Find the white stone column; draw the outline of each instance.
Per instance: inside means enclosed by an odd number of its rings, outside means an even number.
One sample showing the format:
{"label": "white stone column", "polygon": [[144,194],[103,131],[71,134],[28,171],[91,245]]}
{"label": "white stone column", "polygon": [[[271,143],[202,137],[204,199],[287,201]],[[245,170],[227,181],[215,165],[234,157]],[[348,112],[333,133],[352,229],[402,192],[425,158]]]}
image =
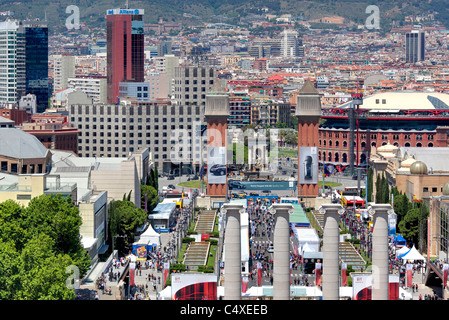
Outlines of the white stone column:
{"label": "white stone column", "polygon": [[323,300],[339,300],[339,231],[339,211],[343,209],[340,204],[322,204],[319,209],[320,213],[324,214],[323,246],[322,250],[323,254],[323,273],[322,288]]}
{"label": "white stone column", "polygon": [[388,243],[388,212],[393,209],[390,204],[373,204],[368,210],[372,213],[373,219],[372,257],[372,300],[389,300],[389,295],[388,291],[389,287],[389,271],[388,252],[389,248]]}
{"label": "white stone column", "polygon": [[274,215],[275,225],[274,223],[273,242],[274,251],[273,258],[273,300],[290,300],[290,238],[289,217],[294,211],[292,204],[282,203],[276,203],[271,205],[270,209],[270,213]]}
{"label": "white stone column", "polygon": [[240,216],[243,210],[244,210],[243,205],[237,205],[226,203],[222,206],[221,210],[225,216],[226,222],[224,233],[224,251],[225,256],[224,267],[225,272],[224,277],[224,300],[241,300],[242,287],[241,266],[241,229]]}

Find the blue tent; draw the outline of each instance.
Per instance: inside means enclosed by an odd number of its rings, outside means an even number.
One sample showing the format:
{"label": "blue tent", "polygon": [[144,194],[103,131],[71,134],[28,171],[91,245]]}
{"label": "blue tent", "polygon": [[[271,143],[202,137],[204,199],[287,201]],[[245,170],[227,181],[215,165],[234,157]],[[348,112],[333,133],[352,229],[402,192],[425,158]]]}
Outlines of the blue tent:
{"label": "blue tent", "polygon": [[394,244],[397,246],[405,246],[406,244],[406,240],[401,236],[403,235],[399,234],[395,237],[394,242]]}

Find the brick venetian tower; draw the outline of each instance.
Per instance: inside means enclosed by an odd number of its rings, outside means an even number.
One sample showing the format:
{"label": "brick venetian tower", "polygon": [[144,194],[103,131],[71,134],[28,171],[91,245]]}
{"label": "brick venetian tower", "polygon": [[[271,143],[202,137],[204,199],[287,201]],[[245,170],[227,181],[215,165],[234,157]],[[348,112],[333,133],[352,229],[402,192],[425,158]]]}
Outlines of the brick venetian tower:
{"label": "brick venetian tower", "polygon": [[212,197],[222,198],[226,197],[227,191],[227,178],[226,153],[227,121],[230,113],[229,104],[229,96],[220,85],[217,78],[210,92],[206,95],[205,114],[207,125],[207,185],[207,196]]}
{"label": "brick venetian tower", "polygon": [[319,189],[318,186],[318,157],[319,133],[319,127],[321,116],[321,103],[319,94],[310,80],[307,80],[300,90],[296,99],[296,110],[295,115],[298,120],[298,196],[300,199],[309,198],[317,198]]}

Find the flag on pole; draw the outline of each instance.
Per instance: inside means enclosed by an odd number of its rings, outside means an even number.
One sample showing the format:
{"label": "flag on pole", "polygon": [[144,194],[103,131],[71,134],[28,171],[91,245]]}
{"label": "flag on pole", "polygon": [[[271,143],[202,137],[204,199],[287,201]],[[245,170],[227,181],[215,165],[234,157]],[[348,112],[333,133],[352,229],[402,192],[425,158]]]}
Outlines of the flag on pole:
{"label": "flag on pole", "polygon": [[414,195],[413,196],[413,202],[423,203],[423,201],[419,199]]}
{"label": "flag on pole", "polygon": [[261,286],[262,276],[262,265],[261,263],[257,263],[257,268],[258,286]]}

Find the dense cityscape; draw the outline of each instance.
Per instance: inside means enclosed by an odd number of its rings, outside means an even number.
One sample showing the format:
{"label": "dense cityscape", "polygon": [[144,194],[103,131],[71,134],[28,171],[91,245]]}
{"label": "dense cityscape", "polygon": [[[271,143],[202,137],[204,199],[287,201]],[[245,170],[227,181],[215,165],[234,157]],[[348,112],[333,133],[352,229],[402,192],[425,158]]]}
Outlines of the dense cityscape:
{"label": "dense cityscape", "polygon": [[[287,14],[273,14],[268,7],[260,7],[240,24],[197,21],[189,24],[161,19],[156,23],[146,23],[147,11],[127,4],[106,9],[104,26],[92,28],[75,14],[53,30],[46,19],[17,19],[13,11],[0,12],[0,261],[0,300],[447,300],[449,192],[449,31],[433,14],[409,15],[386,30],[379,27],[379,8],[371,5],[361,23],[333,14],[311,19]],[[185,309],[179,313],[194,315],[203,309]]]}

